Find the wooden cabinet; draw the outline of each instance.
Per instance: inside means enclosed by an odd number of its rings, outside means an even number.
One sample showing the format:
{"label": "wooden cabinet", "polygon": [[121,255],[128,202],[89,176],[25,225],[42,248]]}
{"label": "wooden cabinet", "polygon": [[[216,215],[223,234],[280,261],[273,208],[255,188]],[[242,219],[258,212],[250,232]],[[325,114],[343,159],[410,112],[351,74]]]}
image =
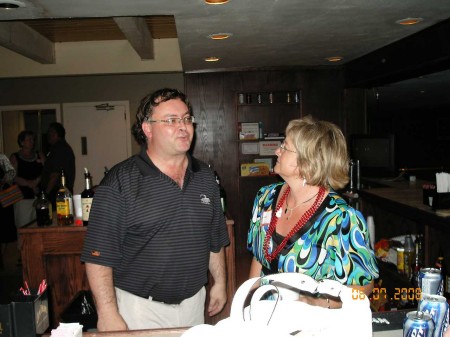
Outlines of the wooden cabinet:
{"label": "wooden cabinet", "polygon": [[[61,314],[76,294],[80,291],[89,289],[84,265],[80,259],[87,227],[69,226],[60,226],[53,224],[48,227],[38,227],[35,223],[19,229],[19,238],[23,269],[23,279],[27,281],[31,288],[37,288],[42,279],[46,279],[48,284],[50,323],[51,327],[57,327],[61,319]],[[227,225],[228,233],[230,237],[230,245],[225,248],[227,271],[227,289],[228,303],[221,313],[213,317],[205,316],[205,322],[211,324],[229,316],[232,299],[236,289],[234,220],[227,219]]]}
{"label": "wooden cabinet", "polygon": [[361,201],[361,209],[364,216],[373,216],[375,221],[375,243],[383,238],[390,238],[407,234],[424,234],[424,261],[425,267],[432,267],[438,255],[440,249],[443,250],[445,260],[450,262],[450,252],[448,241],[450,230],[450,221],[447,210],[441,210],[435,211],[429,206],[423,204],[423,196],[422,185],[430,182],[419,180],[413,183],[406,181],[390,181],[379,179],[372,179],[365,182],[366,188],[361,189],[359,193]]}
{"label": "wooden cabinet", "polygon": [[51,327],[56,327],[59,323],[61,314],[66,306],[79,291],[89,289],[87,278],[85,274],[85,267],[80,261],[80,257],[86,231],[86,227],[68,226],[58,226],[54,224],[48,227],[39,227],[35,224],[19,229],[19,242],[22,260],[23,279],[28,282],[30,288],[37,288],[42,279],[46,279],[48,286],[50,321]]}
{"label": "wooden cabinet", "polygon": [[[268,155],[265,151],[261,151],[262,144],[269,145],[268,148],[276,148],[283,141],[285,129],[289,121],[301,117],[301,91],[294,89],[283,91],[241,92],[236,92],[236,120],[238,124],[238,128],[236,134],[238,162],[239,164],[238,170],[239,220],[242,227],[248,228],[254,199],[257,192],[262,186],[276,182],[280,180],[278,176],[273,174],[260,176],[258,175],[242,176],[241,171],[241,164],[252,163],[261,159],[270,160],[272,169],[276,162],[276,157],[274,153]],[[241,131],[247,125],[251,127],[258,125],[260,128],[254,138],[250,134],[246,134]],[[276,138],[274,135],[280,135]]]}

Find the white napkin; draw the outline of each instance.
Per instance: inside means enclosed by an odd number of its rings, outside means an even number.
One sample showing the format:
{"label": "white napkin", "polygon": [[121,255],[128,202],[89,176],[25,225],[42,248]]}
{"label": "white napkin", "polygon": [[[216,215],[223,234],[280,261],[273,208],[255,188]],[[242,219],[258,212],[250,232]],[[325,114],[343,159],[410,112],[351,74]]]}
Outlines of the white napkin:
{"label": "white napkin", "polygon": [[51,332],[51,337],[82,337],[82,328],[83,326],[78,323],[60,323],[60,325],[56,328],[58,329],[53,329]]}
{"label": "white napkin", "polygon": [[436,191],[439,193],[446,193],[450,192],[450,174],[448,173],[443,172],[439,173],[436,173]]}

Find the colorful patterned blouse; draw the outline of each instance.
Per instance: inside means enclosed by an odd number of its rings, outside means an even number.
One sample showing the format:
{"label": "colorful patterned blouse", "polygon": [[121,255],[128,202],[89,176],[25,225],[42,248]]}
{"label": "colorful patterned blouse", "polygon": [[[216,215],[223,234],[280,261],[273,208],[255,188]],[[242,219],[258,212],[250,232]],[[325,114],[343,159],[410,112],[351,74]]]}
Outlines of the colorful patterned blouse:
{"label": "colorful patterned blouse", "polygon": [[[278,256],[269,263],[264,256],[263,249],[263,242],[270,223],[283,182],[263,187],[259,190],[255,198],[247,243],[247,248],[263,266],[262,275],[283,272],[300,272],[310,276],[317,280],[326,279],[333,279],[347,285],[367,285],[378,276],[378,268],[373,251],[370,247],[369,234],[365,220],[361,213],[348,205],[335,191],[331,190],[317,211],[312,217],[287,243]],[[276,248],[284,238],[275,231],[269,244],[269,253]]]}

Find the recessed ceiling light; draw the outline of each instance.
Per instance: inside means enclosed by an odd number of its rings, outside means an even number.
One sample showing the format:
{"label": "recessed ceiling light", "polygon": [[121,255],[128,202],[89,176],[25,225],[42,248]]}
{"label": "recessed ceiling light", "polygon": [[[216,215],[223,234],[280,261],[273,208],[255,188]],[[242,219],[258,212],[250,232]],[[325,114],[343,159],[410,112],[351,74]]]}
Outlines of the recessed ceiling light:
{"label": "recessed ceiling light", "polygon": [[228,2],[230,0],[205,0],[206,5],[207,4],[216,5],[224,4]]}
{"label": "recessed ceiling light", "polygon": [[396,23],[402,25],[413,25],[418,23],[424,20],[422,19],[424,18],[404,18],[406,19],[397,20]]}
{"label": "recessed ceiling light", "polygon": [[226,39],[232,36],[234,34],[228,33],[214,33],[216,34],[212,34],[208,35],[208,38],[215,40],[221,40]]}
{"label": "recessed ceiling light", "polygon": [[25,4],[19,1],[13,0],[1,0],[0,3],[0,9],[15,9],[21,7],[25,7]]}
{"label": "recessed ceiling light", "polygon": [[342,60],[344,58],[340,56],[333,56],[331,57],[327,57],[326,60],[330,62],[338,62]]}
{"label": "recessed ceiling light", "polygon": [[210,62],[216,62],[220,60],[220,58],[216,57],[208,57],[203,59],[205,60],[203,61]]}

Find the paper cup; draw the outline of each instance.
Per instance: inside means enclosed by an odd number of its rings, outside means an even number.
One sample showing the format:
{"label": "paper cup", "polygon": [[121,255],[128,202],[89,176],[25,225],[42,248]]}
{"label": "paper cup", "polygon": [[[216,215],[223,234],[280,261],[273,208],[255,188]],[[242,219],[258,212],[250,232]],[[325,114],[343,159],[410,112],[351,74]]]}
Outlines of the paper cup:
{"label": "paper cup", "polygon": [[75,211],[75,217],[81,218],[82,216],[82,210],[81,199],[81,195],[79,194],[77,194],[73,196],[74,207]]}

